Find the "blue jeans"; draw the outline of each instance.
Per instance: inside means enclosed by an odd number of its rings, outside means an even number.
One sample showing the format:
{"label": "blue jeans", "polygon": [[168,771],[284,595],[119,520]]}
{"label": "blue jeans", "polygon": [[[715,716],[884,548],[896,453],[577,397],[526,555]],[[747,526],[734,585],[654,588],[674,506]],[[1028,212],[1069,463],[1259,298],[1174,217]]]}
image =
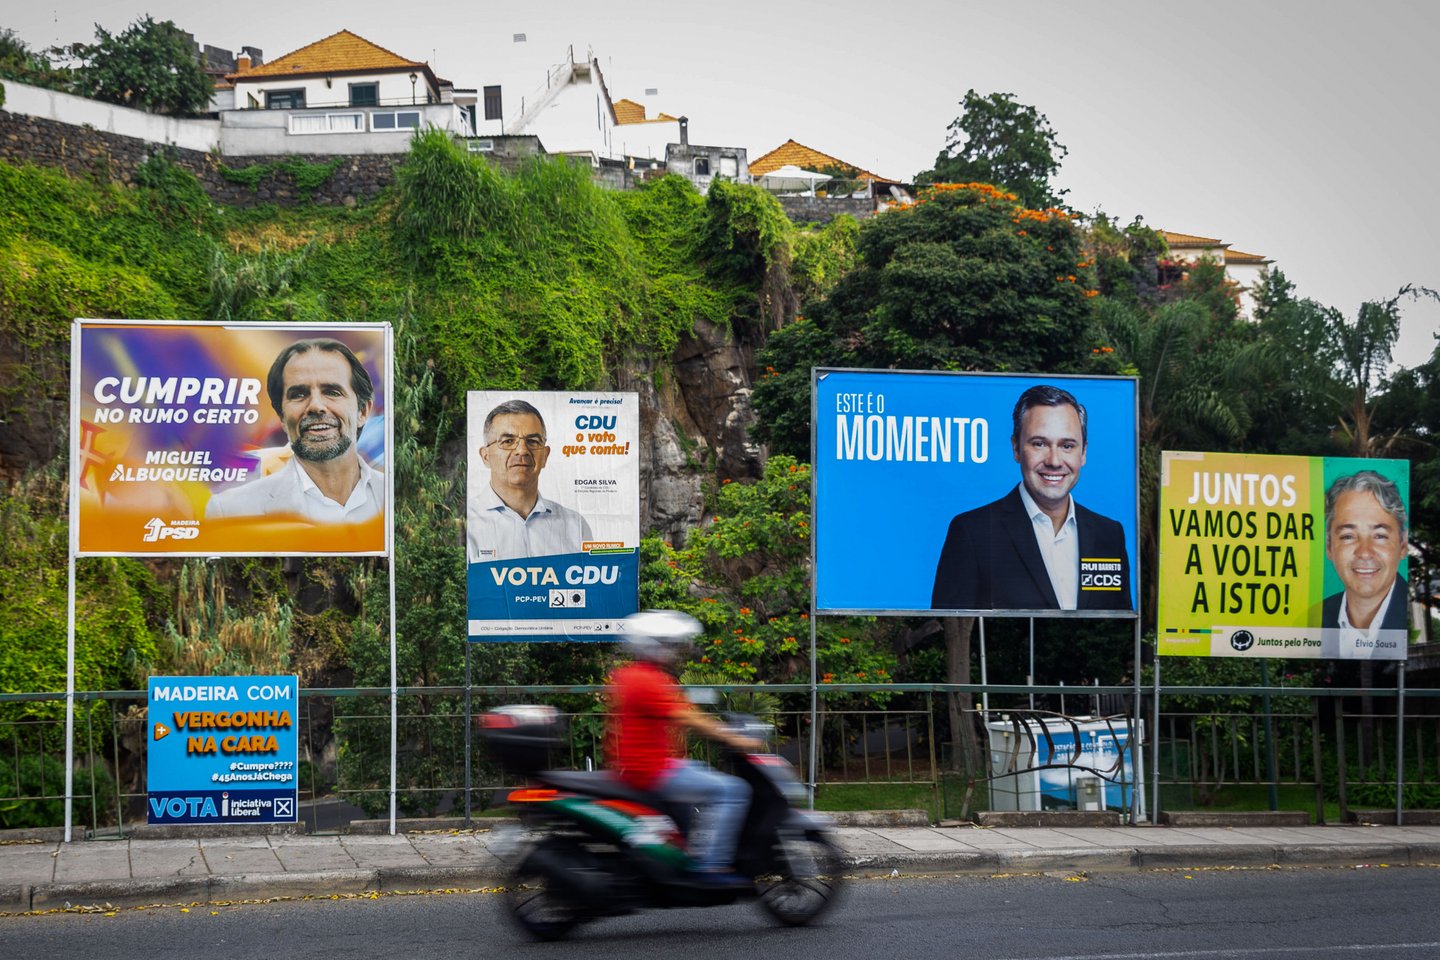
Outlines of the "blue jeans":
{"label": "blue jeans", "polygon": [[738,778],[720,772],[699,761],[685,759],[673,762],[655,785],[655,792],[667,800],[697,806],[700,812],[692,826],[687,840],[692,860],[698,871],[719,871],[729,869],[733,863],[735,848],[752,792],[749,784]]}

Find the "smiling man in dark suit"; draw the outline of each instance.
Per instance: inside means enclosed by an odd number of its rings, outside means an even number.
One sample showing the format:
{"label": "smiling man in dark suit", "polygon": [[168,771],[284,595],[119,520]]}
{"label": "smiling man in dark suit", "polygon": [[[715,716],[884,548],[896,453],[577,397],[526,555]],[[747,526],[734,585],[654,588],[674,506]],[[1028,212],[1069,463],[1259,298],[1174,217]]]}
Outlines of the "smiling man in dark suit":
{"label": "smiling man in dark suit", "polygon": [[1021,469],[1022,482],[1003,498],[953,518],[937,566],[931,608],[947,610],[1131,610],[1130,569],[1122,524],[1078,505],[1071,494],[1086,460],[1088,426],[1085,408],[1068,391],[1049,385],[1038,385],[1023,392],[1013,410],[1012,452]]}

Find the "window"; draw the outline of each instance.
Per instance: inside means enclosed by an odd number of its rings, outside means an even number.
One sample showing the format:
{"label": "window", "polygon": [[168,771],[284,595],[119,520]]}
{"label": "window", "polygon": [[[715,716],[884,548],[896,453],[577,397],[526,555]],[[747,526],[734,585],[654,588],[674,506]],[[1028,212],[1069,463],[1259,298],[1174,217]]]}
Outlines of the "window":
{"label": "window", "polygon": [[483,87],[484,119],[489,120],[498,120],[503,118],[501,89],[499,85]]}
{"label": "window", "polygon": [[378,82],[369,82],[367,83],[353,83],[349,85],[350,97],[348,105],[358,107],[372,107],[378,105]]}
{"label": "window", "polygon": [[265,92],[265,103],[266,109],[300,109],[305,107],[305,89],[296,89],[294,90],[270,91]]}
{"label": "window", "polygon": [[709,176],[711,172],[709,157],[697,157],[694,161],[694,176]]}
{"label": "window", "polygon": [[364,132],[364,113],[321,113],[292,115],[289,119],[289,132],[296,135],[350,132]]}
{"label": "window", "polygon": [[481,140],[471,140],[467,142],[467,152],[476,153],[493,152],[494,148],[494,143],[493,139],[485,139]]}
{"label": "window", "polygon": [[371,129],[375,131],[403,131],[417,129],[420,125],[420,111],[388,111],[386,112],[376,112],[371,114]]}
{"label": "window", "polygon": [[738,178],[738,158],[734,156],[725,156],[723,154],[720,158],[719,171],[720,176],[733,179]]}

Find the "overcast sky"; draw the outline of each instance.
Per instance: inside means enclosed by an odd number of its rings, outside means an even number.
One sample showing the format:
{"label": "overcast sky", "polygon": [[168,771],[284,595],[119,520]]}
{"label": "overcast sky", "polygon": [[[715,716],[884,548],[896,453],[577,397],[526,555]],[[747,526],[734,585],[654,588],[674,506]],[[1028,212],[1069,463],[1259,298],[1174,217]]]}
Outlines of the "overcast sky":
{"label": "overcast sky", "polygon": [[[1411,0],[1161,3],[1145,0],[1012,0],[872,3],[775,0],[758,4],[611,3],[529,0],[508,3],[438,0],[416,6],[361,0],[338,6],[264,0],[210,7],[187,0],[39,0],[12,6],[1,21],[34,47],[92,38],[95,22],[115,33],[146,13],[175,22],[202,42],[223,48],[260,47],[268,61],[343,28],[433,68],[461,88],[499,83],[523,94],[542,86],[548,66],[593,50],[612,95],[690,119],[691,142],[745,146],[753,159],[790,138],[886,177],[904,180],[931,166],[966,90],[1009,92],[1044,112],[1070,152],[1057,179],[1074,207],[1227,241],[1236,249],[1268,256],[1305,295],[1353,315],[1362,300],[1387,298],[1408,282],[1440,289],[1440,57],[1440,5]],[[1410,367],[1428,358],[1440,329],[1440,306],[1407,302],[1397,361]]]}

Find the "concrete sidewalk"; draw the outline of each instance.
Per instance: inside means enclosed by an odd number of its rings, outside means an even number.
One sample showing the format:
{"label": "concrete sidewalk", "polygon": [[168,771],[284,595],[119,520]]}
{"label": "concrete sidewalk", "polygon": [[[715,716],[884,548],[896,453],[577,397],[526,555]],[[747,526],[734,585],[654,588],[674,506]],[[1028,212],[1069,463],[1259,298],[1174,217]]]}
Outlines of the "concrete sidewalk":
{"label": "concrete sidewalk", "polygon": [[[74,906],[158,904],[477,887],[499,884],[505,871],[501,854],[513,827],[501,824],[468,830],[421,830],[394,835],[309,835],[286,832],[232,836],[205,835],[105,840],[0,839],[0,914]],[[987,873],[1281,865],[1399,865],[1440,862],[1440,825],[1401,826],[1089,827],[986,827],[964,824],[949,826],[840,826],[836,831],[851,871],[858,876],[947,872]]]}

